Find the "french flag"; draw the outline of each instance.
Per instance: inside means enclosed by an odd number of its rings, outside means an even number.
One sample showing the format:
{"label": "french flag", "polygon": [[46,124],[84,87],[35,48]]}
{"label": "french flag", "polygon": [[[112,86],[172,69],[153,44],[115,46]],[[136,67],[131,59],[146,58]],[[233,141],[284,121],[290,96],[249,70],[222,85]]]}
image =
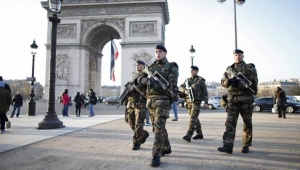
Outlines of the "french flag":
{"label": "french flag", "polygon": [[117,48],[112,38],[111,41],[111,69],[110,76],[110,80],[114,80],[112,81],[115,82],[115,61],[118,57],[119,53]]}

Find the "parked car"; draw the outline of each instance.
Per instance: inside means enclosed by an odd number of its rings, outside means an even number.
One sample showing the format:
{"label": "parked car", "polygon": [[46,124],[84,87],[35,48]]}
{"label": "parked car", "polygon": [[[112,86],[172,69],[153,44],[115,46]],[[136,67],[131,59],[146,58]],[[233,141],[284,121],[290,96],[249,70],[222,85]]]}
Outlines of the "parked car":
{"label": "parked car", "polygon": [[208,99],[213,100],[220,102],[221,100],[221,96],[212,96]]}
{"label": "parked car", "polygon": [[103,103],[107,104],[105,105],[111,104],[111,105],[115,104],[119,104],[119,96],[110,96],[112,97],[108,97],[104,99],[103,98]]}
{"label": "parked car", "polygon": [[[265,110],[271,110],[273,108],[274,104],[274,99],[271,97],[260,97],[262,98],[258,98],[254,101],[253,106],[254,111],[259,112]],[[287,113],[291,113],[300,109],[300,102],[289,102],[289,100],[285,106],[285,109]]]}
{"label": "parked car", "polygon": [[299,102],[296,97],[292,96],[286,96],[287,100],[287,102]]}
{"label": "parked car", "polygon": [[106,98],[103,96],[98,96],[97,101],[98,99],[98,102],[102,103],[103,102],[103,98],[104,99]]}
{"label": "parked car", "polygon": [[300,96],[296,96],[298,95],[294,96],[292,97],[295,97],[300,103]]}
{"label": "parked car", "polygon": [[185,105],[185,100],[181,98],[178,98],[177,105],[179,107],[184,107]]}
{"label": "parked car", "polygon": [[[220,102],[219,102],[215,100],[210,100],[209,98],[208,103],[208,108],[211,109],[216,109],[221,107]],[[203,108],[205,103],[206,102],[202,101],[200,106],[202,107],[200,108]]]}

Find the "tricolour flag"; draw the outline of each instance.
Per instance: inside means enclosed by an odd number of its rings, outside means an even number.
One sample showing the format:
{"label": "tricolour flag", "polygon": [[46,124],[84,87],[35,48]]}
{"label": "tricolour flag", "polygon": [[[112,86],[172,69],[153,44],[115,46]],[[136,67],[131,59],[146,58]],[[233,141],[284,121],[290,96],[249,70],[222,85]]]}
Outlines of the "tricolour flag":
{"label": "tricolour flag", "polygon": [[110,79],[114,81],[112,82],[115,82],[115,61],[118,57],[119,53],[117,48],[112,38],[111,40],[111,66]]}

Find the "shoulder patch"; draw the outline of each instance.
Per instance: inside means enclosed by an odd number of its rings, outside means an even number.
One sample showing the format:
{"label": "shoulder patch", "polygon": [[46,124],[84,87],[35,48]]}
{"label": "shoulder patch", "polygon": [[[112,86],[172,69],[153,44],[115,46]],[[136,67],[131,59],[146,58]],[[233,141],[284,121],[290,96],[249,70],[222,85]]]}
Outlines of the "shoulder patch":
{"label": "shoulder patch", "polygon": [[175,62],[171,62],[169,63],[177,68],[179,68],[178,64]]}

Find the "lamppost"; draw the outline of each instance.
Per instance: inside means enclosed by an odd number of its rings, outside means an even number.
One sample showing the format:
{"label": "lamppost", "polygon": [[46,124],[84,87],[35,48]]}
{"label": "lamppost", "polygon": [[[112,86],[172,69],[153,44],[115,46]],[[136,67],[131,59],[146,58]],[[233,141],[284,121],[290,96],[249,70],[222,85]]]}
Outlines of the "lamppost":
{"label": "lamppost", "polygon": [[35,55],[38,47],[34,40],[32,44],[30,46],[32,50],[32,52],[31,52],[33,56],[32,61],[32,75],[30,79],[31,81],[31,88],[30,99],[27,104],[28,104],[28,108],[27,113],[28,116],[33,116],[37,115],[35,113],[36,107],[36,103],[34,99],[35,98],[34,89],[34,81],[35,83],[34,71]]}
{"label": "lamppost", "polygon": [[[241,5],[245,3],[245,0],[234,0],[234,18],[235,32],[235,49],[237,49],[237,31],[236,16],[236,4],[237,4]],[[224,2],[227,0],[218,0],[218,2]]]}
{"label": "lamppost", "polygon": [[49,17],[49,21],[52,22],[51,36],[50,55],[50,60],[49,91],[49,99],[47,111],[45,117],[42,121],[38,123],[37,129],[48,129],[61,128],[65,127],[63,124],[63,122],[59,120],[55,111],[55,82],[56,76],[55,78],[56,68],[56,50],[57,30],[57,24],[61,22],[59,18],[57,18],[57,13],[60,13],[63,0],[49,0],[49,8],[53,15],[52,17]]}
{"label": "lamppost", "polygon": [[191,66],[193,66],[193,61],[195,50],[193,47],[193,45],[192,45],[190,50],[189,51],[191,54],[190,59],[191,57]]}

